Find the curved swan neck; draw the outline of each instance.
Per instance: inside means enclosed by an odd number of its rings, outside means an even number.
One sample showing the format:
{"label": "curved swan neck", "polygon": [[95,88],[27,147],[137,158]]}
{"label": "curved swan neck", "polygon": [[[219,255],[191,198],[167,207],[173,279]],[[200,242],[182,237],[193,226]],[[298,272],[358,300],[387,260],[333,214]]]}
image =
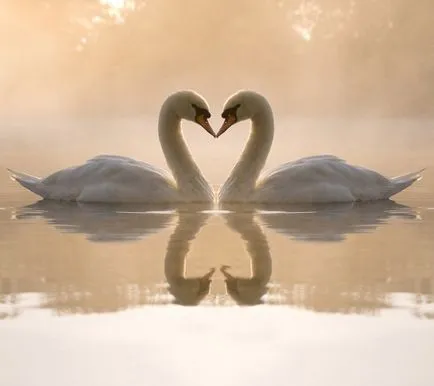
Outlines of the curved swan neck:
{"label": "curved swan neck", "polygon": [[255,189],[256,182],[260,173],[264,166],[271,148],[274,135],[274,121],[271,106],[267,104],[263,104],[261,109],[258,113],[251,117],[251,131],[246,145],[238,162],[235,166],[225,184],[226,189],[236,191],[240,194],[248,193]]}
{"label": "curved swan neck", "polygon": [[185,193],[196,194],[198,199],[212,200],[212,193],[211,188],[191,156],[191,154],[181,132],[181,119],[174,111],[169,100],[164,103],[160,112],[158,128],[160,142],[169,168],[172,172],[179,191]]}

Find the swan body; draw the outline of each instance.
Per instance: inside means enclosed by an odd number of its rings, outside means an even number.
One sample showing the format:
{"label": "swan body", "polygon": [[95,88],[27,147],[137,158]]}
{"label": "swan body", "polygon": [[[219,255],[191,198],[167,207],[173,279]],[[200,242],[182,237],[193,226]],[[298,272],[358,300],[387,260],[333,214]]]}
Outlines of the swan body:
{"label": "swan body", "polygon": [[126,157],[107,155],[99,155],[89,160],[82,165],[67,168],[56,172],[43,179],[10,170],[13,179],[32,192],[46,199],[67,201],[116,203],[121,202],[137,203],[142,202],[146,197],[146,202],[152,203],[165,202],[174,202],[177,198],[176,182],[164,170],[160,170],[149,164]]}
{"label": "swan body", "polygon": [[387,199],[408,187],[421,178],[421,171],[392,178],[388,178],[375,171],[349,164],[343,160],[333,155],[321,155],[302,158],[298,160],[286,163],[266,174],[259,176],[269,153],[273,139],[274,131],[274,121],[271,107],[266,99],[260,94],[250,91],[240,91],[229,98],[225,104],[222,116],[225,120],[221,129],[217,134],[217,138],[236,122],[248,119],[252,120],[251,133],[246,146],[238,162],[219,192],[219,202],[224,203],[237,202],[268,203],[272,204],[287,203],[322,203],[368,201]]}
{"label": "swan body", "polygon": [[180,91],[168,97],[161,108],[159,120],[159,138],[168,164],[173,173],[173,177],[164,171],[149,164],[126,157],[111,155],[100,155],[93,158],[81,165],[67,168],[54,173],[45,178],[40,178],[9,170],[13,179],[29,190],[45,199],[68,201],[111,203],[148,203],[153,204],[183,202],[213,202],[213,191],[193,160],[182,136],[180,122],[182,118],[194,121],[200,125],[213,136],[215,136],[207,120],[210,116],[207,103],[201,96],[191,91]]}
{"label": "swan body", "polygon": [[358,166],[350,165],[338,157],[326,155],[301,158],[296,161],[286,163],[260,179],[257,184],[252,199],[259,202],[281,203],[283,201],[290,203],[304,203],[308,202],[317,203],[367,201],[387,199],[409,186],[420,177],[419,172],[389,179],[374,171]]}

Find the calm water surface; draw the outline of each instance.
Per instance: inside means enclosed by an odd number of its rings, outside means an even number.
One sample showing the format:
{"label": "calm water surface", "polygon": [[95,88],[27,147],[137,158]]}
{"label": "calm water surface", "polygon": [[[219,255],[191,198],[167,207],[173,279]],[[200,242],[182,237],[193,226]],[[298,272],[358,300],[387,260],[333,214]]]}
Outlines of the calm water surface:
{"label": "calm water surface", "polygon": [[[0,384],[9,386],[40,385],[269,385],[434,385],[434,324],[434,133],[431,122],[387,121],[343,123],[302,120],[291,121],[292,131],[278,131],[268,167],[305,155],[332,153],[390,176],[427,167],[423,180],[390,201],[367,204],[260,208],[244,207],[212,208],[193,206],[175,208],[63,204],[42,201],[7,178],[6,166],[41,176],[101,153],[125,154],[165,167],[154,130],[144,134],[140,122],[112,122],[105,130],[91,122],[76,124],[7,125],[0,129],[0,336]],[[202,169],[213,184],[221,184],[238,154],[248,131],[242,130],[216,142],[188,127],[185,134]]]}

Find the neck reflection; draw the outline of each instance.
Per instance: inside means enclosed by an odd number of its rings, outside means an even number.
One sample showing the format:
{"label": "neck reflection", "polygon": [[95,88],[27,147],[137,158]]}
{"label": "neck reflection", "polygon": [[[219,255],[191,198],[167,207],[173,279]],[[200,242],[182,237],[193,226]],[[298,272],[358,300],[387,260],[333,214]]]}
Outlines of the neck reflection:
{"label": "neck reflection", "polygon": [[230,266],[224,265],[220,269],[224,276],[227,292],[238,305],[257,305],[263,303],[263,296],[269,291],[267,286],[272,274],[272,261],[268,244],[267,239],[260,227],[255,221],[253,212],[248,211],[243,213],[230,213],[225,216],[226,223],[233,231],[239,234],[245,243],[247,252],[251,260],[251,269],[252,275],[248,278],[236,276],[229,272]]}
{"label": "neck reflection", "polygon": [[175,299],[173,303],[186,306],[191,306],[198,305],[209,293],[211,283],[211,279],[216,269],[211,267],[208,272],[201,276],[193,277],[186,277],[186,258],[189,252],[192,242],[196,237],[200,230],[205,224],[210,215],[202,212],[191,213],[185,212],[180,212],[178,219],[178,223],[168,242],[164,264],[165,276],[169,285],[168,290]]}

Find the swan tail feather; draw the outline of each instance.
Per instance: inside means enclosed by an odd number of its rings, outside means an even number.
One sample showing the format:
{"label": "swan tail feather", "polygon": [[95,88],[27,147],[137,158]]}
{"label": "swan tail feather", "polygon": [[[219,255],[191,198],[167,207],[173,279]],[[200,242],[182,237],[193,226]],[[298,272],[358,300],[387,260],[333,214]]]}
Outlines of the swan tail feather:
{"label": "swan tail feather", "polygon": [[12,169],[7,169],[10,174],[11,179],[17,182],[25,188],[38,195],[44,198],[46,197],[47,193],[42,183],[40,178],[23,173],[11,170]]}
{"label": "swan tail feather", "polygon": [[410,186],[415,182],[421,180],[423,177],[422,173],[425,169],[425,168],[415,172],[414,172],[399,176],[391,178],[392,185],[391,189],[387,192],[387,198],[388,198],[400,192]]}

